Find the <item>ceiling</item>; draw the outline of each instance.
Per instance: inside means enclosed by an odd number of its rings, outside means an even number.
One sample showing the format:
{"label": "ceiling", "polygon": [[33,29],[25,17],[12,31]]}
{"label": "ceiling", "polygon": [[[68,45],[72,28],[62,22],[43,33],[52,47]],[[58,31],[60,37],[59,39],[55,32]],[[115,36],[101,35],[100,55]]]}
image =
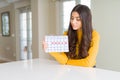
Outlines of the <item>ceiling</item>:
{"label": "ceiling", "polygon": [[19,1],[21,0],[0,0],[0,4],[2,2],[12,3],[11,2]]}
{"label": "ceiling", "polygon": [[18,1],[23,1],[21,0],[0,0],[0,8],[4,7],[10,4],[11,3]]}

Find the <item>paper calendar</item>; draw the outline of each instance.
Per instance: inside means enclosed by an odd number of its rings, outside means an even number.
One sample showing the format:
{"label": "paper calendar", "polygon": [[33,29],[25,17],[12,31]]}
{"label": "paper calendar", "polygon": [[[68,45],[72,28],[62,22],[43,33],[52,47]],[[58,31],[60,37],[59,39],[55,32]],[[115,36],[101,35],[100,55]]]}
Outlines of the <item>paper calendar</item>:
{"label": "paper calendar", "polygon": [[45,41],[47,45],[46,52],[68,52],[69,51],[68,44],[68,36],[45,36]]}

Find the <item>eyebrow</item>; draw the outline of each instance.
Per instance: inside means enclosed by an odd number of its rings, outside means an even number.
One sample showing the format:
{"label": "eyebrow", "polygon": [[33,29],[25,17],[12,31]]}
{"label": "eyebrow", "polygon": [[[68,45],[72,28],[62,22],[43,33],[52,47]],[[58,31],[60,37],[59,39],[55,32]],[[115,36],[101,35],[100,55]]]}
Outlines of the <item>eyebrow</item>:
{"label": "eyebrow", "polygon": [[71,18],[82,19],[79,17],[75,17],[71,16]]}
{"label": "eyebrow", "polygon": [[78,17],[70,16],[76,18],[81,18],[79,17]]}

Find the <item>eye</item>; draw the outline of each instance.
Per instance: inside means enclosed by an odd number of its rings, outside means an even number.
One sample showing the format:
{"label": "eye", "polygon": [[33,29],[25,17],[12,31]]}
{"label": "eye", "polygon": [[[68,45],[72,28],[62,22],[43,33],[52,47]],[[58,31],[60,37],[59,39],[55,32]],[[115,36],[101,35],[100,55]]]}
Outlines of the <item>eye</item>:
{"label": "eye", "polygon": [[71,16],[71,20],[74,20],[73,16],[72,18]]}
{"label": "eye", "polygon": [[80,18],[76,18],[77,21],[81,21],[81,19]]}

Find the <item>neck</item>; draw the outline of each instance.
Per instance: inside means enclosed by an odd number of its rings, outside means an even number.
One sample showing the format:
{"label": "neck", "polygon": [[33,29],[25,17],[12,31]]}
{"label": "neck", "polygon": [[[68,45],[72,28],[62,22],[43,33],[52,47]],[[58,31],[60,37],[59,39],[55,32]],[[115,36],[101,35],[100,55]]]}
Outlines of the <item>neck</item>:
{"label": "neck", "polygon": [[80,30],[77,30],[78,40],[79,44],[81,42],[82,34],[82,29],[78,29]]}
{"label": "neck", "polygon": [[81,32],[83,30],[81,28],[77,30],[77,33]]}

